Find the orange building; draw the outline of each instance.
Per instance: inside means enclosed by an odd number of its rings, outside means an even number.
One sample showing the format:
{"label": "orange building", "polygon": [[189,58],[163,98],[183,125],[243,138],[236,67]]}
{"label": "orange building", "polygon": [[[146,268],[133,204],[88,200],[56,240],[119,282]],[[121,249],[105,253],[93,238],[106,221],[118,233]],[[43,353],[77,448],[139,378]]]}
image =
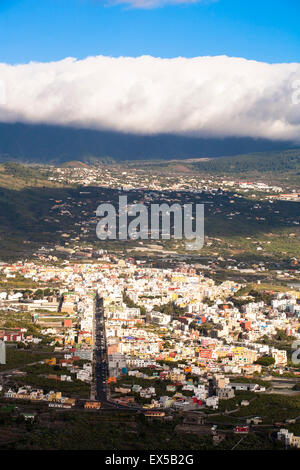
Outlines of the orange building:
{"label": "orange building", "polygon": [[84,408],[87,409],[100,409],[101,407],[101,403],[97,401],[87,401],[86,403],[85,401]]}
{"label": "orange building", "polygon": [[107,381],[108,384],[112,383],[116,383],[117,382],[116,377],[109,377]]}
{"label": "orange building", "polygon": [[50,365],[48,366],[52,365],[56,365],[57,361],[56,362],[56,358],[52,358],[50,359],[46,359],[44,360],[45,364]]}

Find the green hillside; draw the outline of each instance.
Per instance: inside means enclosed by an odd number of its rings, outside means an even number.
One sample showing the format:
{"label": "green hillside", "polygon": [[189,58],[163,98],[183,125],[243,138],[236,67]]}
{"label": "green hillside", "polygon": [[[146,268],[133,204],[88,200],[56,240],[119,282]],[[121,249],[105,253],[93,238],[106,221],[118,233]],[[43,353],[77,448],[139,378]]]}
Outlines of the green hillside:
{"label": "green hillside", "polygon": [[214,174],[235,174],[237,175],[252,172],[272,172],[276,173],[283,172],[295,171],[300,173],[300,148],[295,148],[297,149],[275,152],[269,152],[255,153],[230,157],[220,157],[222,158],[193,162],[192,167],[196,170],[202,172],[206,172]]}

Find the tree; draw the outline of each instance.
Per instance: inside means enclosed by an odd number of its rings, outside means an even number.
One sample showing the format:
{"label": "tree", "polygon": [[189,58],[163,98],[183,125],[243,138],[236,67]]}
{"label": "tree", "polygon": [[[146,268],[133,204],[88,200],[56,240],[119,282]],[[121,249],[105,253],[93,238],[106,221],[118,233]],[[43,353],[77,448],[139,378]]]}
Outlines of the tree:
{"label": "tree", "polygon": [[260,357],[255,363],[263,366],[267,366],[274,365],[275,363],[275,359],[273,357],[269,356],[262,356],[264,357]]}

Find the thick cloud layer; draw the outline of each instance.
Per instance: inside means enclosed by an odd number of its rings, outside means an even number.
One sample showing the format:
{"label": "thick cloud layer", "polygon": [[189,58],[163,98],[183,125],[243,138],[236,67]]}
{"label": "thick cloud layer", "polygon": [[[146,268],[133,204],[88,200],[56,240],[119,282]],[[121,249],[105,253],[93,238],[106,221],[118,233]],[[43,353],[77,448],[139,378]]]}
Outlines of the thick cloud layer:
{"label": "thick cloud layer", "polygon": [[49,123],[145,134],[168,133],[189,133],[204,136],[247,136],[300,141],[300,64],[269,64],[224,56],[210,57],[163,59],[146,56],[135,58],[122,57],[116,58],[99,56],[79,60],[68,58],[59,62],[43,63],[32,63],[15,66],[0,64],[0,78],[4,85],[6,102],[0,106],[0,122],[14,122]]}

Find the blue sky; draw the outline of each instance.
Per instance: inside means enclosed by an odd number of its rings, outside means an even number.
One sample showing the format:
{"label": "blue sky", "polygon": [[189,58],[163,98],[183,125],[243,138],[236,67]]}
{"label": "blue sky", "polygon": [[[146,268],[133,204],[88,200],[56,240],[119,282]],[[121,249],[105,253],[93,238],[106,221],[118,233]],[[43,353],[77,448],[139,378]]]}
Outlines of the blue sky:
{"label": "blue sky", "polygon": [[270,62],[299,62],[300,56],[300,0],[231,0],[205,1],[188,4],[167,5],[160,7],[144,9],[125,5],[111,5],[111,0],[104,1],[98,0],[0,0],[0,61],[13,64],[34,61],[49,61],[62,59],[69,56],[81,59],[91,55],[128,56],[152,55],[158,57],[191,57],[207,55],[225,55]]}

